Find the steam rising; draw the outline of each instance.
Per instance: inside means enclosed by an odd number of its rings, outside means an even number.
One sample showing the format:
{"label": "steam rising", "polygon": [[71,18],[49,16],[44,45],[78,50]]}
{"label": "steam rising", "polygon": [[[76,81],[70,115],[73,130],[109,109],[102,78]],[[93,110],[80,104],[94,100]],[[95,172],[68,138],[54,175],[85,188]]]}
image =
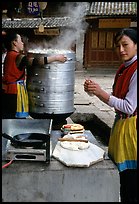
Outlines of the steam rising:
{"label": "steam rising", "polygon": [[61,28],[60,31],[60,35],[52,40],[50,41],[44,40],[38,45],[37,46],[37,48],[35,48],[36,46],[37,45],[31,45],[30,49],[65,49],[68,50],[75,44],[76,40],[80,38],[81,35],[85,33],[86,30],[88,25],[86,21],[85,20],[85,16],[87,11],[89,7],[89,3],[87,2],[65,2],[64,6],[60,7],[59,13],[64,13],[70,18],[70,22],[66,29]]}
{"label": "steam rising", "polygon": [[64,8],[61,8],[62,11],[62,9],[67,10],[67,14],[71,19],[70,29],[64,30],[64,32],[60,35],[58,40],[57,42],[57,46],[61,48],[65,48],[69,49],[72,45],[73,44],[74,44],[77,39],[79,39],[81,34],[85,32],[88,24],[85,22],[84,18],[86,13],[87,7],[87,2],[76,2],[76,6],[75,7],[73,2],[73,4],[70,2],[65,2],[65,4]]}

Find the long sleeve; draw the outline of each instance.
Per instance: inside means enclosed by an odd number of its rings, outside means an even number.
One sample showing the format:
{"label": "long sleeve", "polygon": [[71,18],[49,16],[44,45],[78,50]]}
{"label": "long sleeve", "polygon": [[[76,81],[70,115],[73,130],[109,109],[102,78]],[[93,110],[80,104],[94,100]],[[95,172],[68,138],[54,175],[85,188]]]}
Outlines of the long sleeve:
{"label": "long sleeve", "polygon": [[133,114],[133,113],[137,107],[137,70],[136,70],[130,80],[129,91],[127,93],[125,98],[124,99],[120,99],[116,97],[111,95],[109,99],[108,104],[112,107],[113,107],[118,110],[122,112],[130,115]]}

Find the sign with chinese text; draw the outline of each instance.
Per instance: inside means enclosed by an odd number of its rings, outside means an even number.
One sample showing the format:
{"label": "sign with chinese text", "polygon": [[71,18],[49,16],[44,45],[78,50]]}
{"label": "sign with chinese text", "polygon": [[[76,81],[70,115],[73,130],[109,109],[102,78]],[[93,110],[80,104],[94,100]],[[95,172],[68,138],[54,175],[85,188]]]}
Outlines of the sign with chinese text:
{"label": "sign with chinese text", "polygon": [[29,14],[38,15],[40,12],[40,8],[38,2],[28,2],[27,10]]}

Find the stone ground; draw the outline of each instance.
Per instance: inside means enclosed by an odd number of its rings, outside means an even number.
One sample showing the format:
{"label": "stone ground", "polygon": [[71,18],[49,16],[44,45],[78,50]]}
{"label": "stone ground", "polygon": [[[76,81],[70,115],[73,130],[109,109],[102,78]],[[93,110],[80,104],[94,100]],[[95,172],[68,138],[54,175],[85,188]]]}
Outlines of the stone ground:
{"label": "stone ground", "polygon": [[102,88],[109,93],[112,91],[112,86],[115,74],[115,70],[106,70],[100,71],[88,70],[90,71],[83,70],[85,71],[75,71],[75,84],[74,101],[75,113],[74,111],[73,115],[80,113],[80,114],[84,114],[85,117],[93,115],[97,116],[97,117],[109,127],[111,128],[114,120],[115,112],[114,114],[114,109],[110,107],[106,104],[101,101],[95,96],[89,96],[84,90],[84,89],[83,85],[86,78],[89,78],[99,83]]}

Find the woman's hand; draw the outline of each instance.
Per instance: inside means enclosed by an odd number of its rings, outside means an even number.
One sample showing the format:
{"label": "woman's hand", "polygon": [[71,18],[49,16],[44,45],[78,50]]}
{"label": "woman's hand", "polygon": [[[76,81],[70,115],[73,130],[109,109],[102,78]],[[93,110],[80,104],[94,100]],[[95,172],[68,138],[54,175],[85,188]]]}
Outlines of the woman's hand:
{"label": "woman's hand", "polygon": [[90,94],[94,94],[95,95],[101,100],[106,103],[108,103],[110,95],[101,88],[99,84],[91,80],[87,80],[89,79],[85,80],[84,85],[84,91]]}
{"label": "woman's hand", "polygon": [[88,94],[93,94],[97,96],[101,94],[101,87],[99,86],[100,85],[95,82],[91,80],[87,79],[84,84],[84,91],[90,93]]}

